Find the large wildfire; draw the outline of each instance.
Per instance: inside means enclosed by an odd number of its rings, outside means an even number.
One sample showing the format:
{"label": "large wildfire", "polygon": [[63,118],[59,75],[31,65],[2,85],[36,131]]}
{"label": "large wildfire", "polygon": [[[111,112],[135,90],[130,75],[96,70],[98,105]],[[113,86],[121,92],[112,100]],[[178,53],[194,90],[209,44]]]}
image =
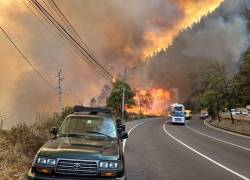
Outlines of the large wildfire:
{"label": "large wildfire", "polygon": [[148,115],[164,115],[168,114],[168,110],[171,103],[172,103],[172,99],[170,91],[160,88],[152,88],[154,89],[147,90],[143,90],[137,91],[135,96],[134,98],[136,105],[131,107],[126,107],[126,111],[129,113],[141,114]]}
{"label": "large wildfire", "polygon": [[[70,1],[64,0],[56,1],[59,7],[97,58],[98,62],[102,65],[114,76],[122,74],[125,66],[136,66],[133,76],[133,83],[129,72],[128,79],[132,87],[141,90],[136,93],[135,101],[138,104],[134,107],[127,107],[127,111],[145,114],[162,114],[166,113],[167,106],[174,100],[189,94],[191,83],[198,78],[196,69],[201,69],[200,64],[214,60],[222,60],[229,64],[233,61],[238,62],[246,47],[245,42],[249,37],[246,28],[246,21],[241,15],[239,5],[248,0],[225,0],[158,0],[152,1],[146,0],[92,0],[84,1],[80,0]],[[91,99],[102,94],[99,99],[105,103],[106,93],[101,92],[101,87],[109,83],[87,64],[82,63],[81,59],[69,45],[62,40],[40,15],[26,0],[0,0],[0,24],[10,35],[26,56],[36,67],[53,85],[57,87],[56,75],[59,69],[63,69],[63,106],[76,105],[76,95],[84,105],[88,106]],[[5,36],[0,34],[0,52],[1,58],[0,63],[0,114],[6,114],[7,120],[6,127],[10,127],[18,122],[34,122],[34,113],[39,112],[46,112],[51,113],[56,111],[56,105],[57,91],[49,88],[39,79],[29,66],[16,51]],[[219,6],[221,12],[209,18],[199,26],[200,19],[213,11]],[[53,11],[44,0],[38,0],[49,12]],[[200,27],[195,31],[186,31],[193,28],[194,22]],[[159,56],[153,53],[164,50],[168,52]],[[225,14],[231,14],[230,18],[224,18]],[[147,57],[151,61],[141,61]],[[28,9],[23,2],[28,3]],[[222,9],[221,4],[225,3]]]}
{"label": "large wildfire", "polygon": [[[205,16],[209,13],[213,12],[219,5],[222,1],[223,0],[206,0],[200,1],[186,0],[182,0],[174,1],[176,0],[171,0],[172,3],[177,5],[177,6],[183,13],[183,18],[173,24],[173,27],[169,29],[168,28],[164,31],[152,30],[145,32],[144,37],[144,38],[150,45],[143,48],[142,51],[142,58],[144,59],[147,57],[152,55],[153,53],[161,51],[161,50],[166,48],[171,45],[172,45],[173,40],[179,35],[182,30],[200,21],[201,17]],[[152,21],[159,24],[163,22],[163,19],[156,19],[152,20]]]}

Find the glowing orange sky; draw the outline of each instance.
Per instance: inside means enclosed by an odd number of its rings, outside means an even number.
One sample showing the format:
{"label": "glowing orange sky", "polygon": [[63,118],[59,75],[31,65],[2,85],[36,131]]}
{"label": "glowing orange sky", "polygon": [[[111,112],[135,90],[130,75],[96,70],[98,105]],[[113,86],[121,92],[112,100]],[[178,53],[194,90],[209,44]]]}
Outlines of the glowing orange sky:
{"label": "glowing orange sky", "polygon": [[213,11],[218,7],[223,0],[191,0],[170,0],[174,3],[181,9],[184,15],[182,21],[178,22],[172,27],[168,29],[164,32],[147,31],[144,35],[144,39],[148,42],[149,45],[142,50],[141,55],[144,58],[148,56],[152,55],[152,53],[157,52],[164,48],[166,48],[171,45],[173,41],[179,34],[182,30],[190,26],[194,23],[199,21],[202,16],[204,16]]}
{"label": "glowing orange sky", "polygon": [[[212,11],[223,1],[221,0],[167,0],[176,5],[183,14],[184,15],[170,26],[161,29],[147,30],[147,24],[143,24],[143,33],[139,34],[146,43],[138,47],[134,47],[129,44],[126,44],[120,36],[128,38],[120,33],[129,33],[130,29],[123,32],[123,25],[120,32],[116,25],[112,36],[113,42],[109,42],[105,44],[103,36],[108,36],[103,29],[103,26],[107,26],[106,21],[99,17],[97,12],[88,11],[88,16],[97,16],[93,21],[93,17],[84,19],[84,15],[74,9],[70,9],[66,4],[71,5],[70,1],[65,0],[58,3],[66,13],[65,13],[73,23],[81,35],[88,35],[86,41],[98,56],[103,57],[100,52],[105,51],[107,47],[111,55],[115,54],[115,49],[120,55],[119,46],[124,47],[128,47],[124,50],[128,54],[133,54],[133,50],[136,49],[140,57],[145,58],[153,53],[169,46],[182,30],[196,22],[203,16]],[[0,0],[0,24],[13,34],[10,34],[17,44],[24,52],[26,56],[32,60],[33,64],[37,66],[42,72],[54,77],[57,71],[55,68],[49,72],[44,64],[48,64],[45,57],[43,60],[39,60],[40,56],[39,52],[49,47],[58,48],[58,52],[62,52],[65,50],[54,45],[54,41],[56,41],[51,34],[39,26],[39,22],[36,18],[32,19],[31,15],[27,8],[22,4],[22,0]],[[0,76],[5,78],[0,79],[0,100],[0,111],[7,112],[11,107],[14,97],[18,90],[14,86],[19,82],[21,75],[31,71],[30,67],[23,61],[18,53],[2,33],[0,31]],[[88,102],[89,97],[97,96],[101,85],[94,80],[88,82],[96,82],[91,85],[91,90],[85,91],[82,95],[81,88],[76,89],[81,93],[82,99]],[[38,48],[40,49],[35,49],[34,45],[38,43],[34,39],[39,34],[45,37],[38,42],[44,45]],[[59,66],[68,67],[69,63],[59,64],[67,61],[59,61],[54,60],[51,64],[55,65],[53,67]],[[113,22],[117,19],[112,19],[115,15],[111,13],[109,17],[107,14],[107,19]],[[103,11],[103,15],[106,11],[102,9],[101,2],[96,10],[98,12]],[[99,1],[93,2],[93,7],[99,3]],[[121,66],[124,66],[125,61],[121,61]],[[116,32],[118,34],[118,38],[114,38]],[[109,60],[113,58],[113,56],[106,58]],[[120,71],[120,67],[116,67],[117,71]],[[97,35],[99,42],[95,41]],[[115,46],[107,46],[108,43]],[[7,20],[10,25],[10,27],[5,21]],[[70,80],[74,85],[74,82],[71,78]],[[1,19],[2,15],[6,20]],[[46,42],[39,42],[44,39]],[[64,59],[71,59],[68,56]],[[138,60],[137,56],[133,61]],[[132,39],[137,38],[132,35]],[[61,57],[63,53],[58,53]],[[44,67],[39,67],[39,65],[44,65]],[[73,74],[70,70],[68,74]],[[79,15],[79,19],[75,18]],[[82,29],[78,28],[84,26]],[[95,31],[92,30],[94,26]],[[87,65],[85,69],[89,68]],[[147,17],[144,13],[143,16]],[[128,58],[122,57],[127,60]],[[91,30],[88,29],[89,26]]]}

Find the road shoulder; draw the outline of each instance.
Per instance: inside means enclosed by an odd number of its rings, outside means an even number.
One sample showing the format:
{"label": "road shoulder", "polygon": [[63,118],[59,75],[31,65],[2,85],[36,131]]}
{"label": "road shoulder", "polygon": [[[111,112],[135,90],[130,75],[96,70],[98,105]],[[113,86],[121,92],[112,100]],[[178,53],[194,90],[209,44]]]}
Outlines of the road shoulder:
{"label": "road shoulder", "polygon": [[230,134],[241,137],[248,138],[250,139],[250,135],[243,133],[234,131],[230,129],[221,127],[220,126],[216,126],[216,125],[209,122],[209,120],[204,120],[204,124],[208,127],[216,130]]}

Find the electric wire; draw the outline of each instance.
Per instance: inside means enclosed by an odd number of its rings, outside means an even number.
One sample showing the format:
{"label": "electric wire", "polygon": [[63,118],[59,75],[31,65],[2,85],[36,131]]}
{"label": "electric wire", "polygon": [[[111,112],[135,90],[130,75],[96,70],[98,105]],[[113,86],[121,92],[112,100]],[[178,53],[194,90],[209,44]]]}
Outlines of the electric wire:
{"label": "electric wire", "polygon": [[[52,28],[56,27],[56,30],[59,31],[60,36],[65,40],[67,41],[68,40],[70,41],[70,39],[68,39],[69,38],[64,36],[63,38],[64,32],[60,30],[62,29],[58,29],[58,27],[52,25],[55,25],[51,19],[47,18],[46,15],[47,14],[45,14],[40,11],[38,11],[42,17],[46,20],[49,25],[53,27]],[[85,60],[86,56],[80,52],[81,50],[76,45],[71,43],[70,45],[75,52],[81,57],[81,59]],[[93,63],[92,65],[90,61],[84,61],[86,62],[95,69],[95,67]],[[34,5],[31,1],[31,0],[28,1],[32,4],[33,8],[35,8],[37,11],[37,6]],[[103,76],[99,70],[95,70],[102,76]],[[104,76],[104,78],[106,78],[107,80],[111,80],[108,77]],[[88,57],[87,59],[89,60]]]}
{"label": "electric wire", "polygon": [[[63,41],[64,40],[62,36],[59,33],[59,37],[53,32],[53,27],[49,26],[47,26],[39,16],[34,12],[33,11],[26,3],[24,0],[22,0],[22,3],[26,6],[33,16],[34,17],[38,19],[43,26],[44,24],[44,26],[58,41],[58,42],[64,46],[69,54],[73,54],[75,56],[79,55],[80,57],[80,54],[75,54],[75,52],[70,49]],[[76,103],[81,104],[82,104],[79,97],[73,92],[72,88],[69,87],[68,82],[66,85],[67,87],[70,92],[66,93],[72,96],[75,100]],[[51,28],[52,28],[51,30],[50,28]],[[76,53],[78,53],[77,51]]]}
{"label": "electric wire", "polygon": [[37,0],[32,0],[28,2],[32,2],[43,14],[54,26],[59,32],[60,33],[64,36],[66,35],[67,40],[69,40],[72,44],[73,42],[74,47],[78,49],[77,50],[81,52],[85,58],[99,68],[100,70],[106,78],[109,78],[109,80],[112,80],[113,78],[112,74],[103,67],[100,63],[96,61],[94,57],[83,47],[79,43],[61,24],[53,17],[51,15]]}
{"label": "electric wire", "polygon": [[24,54],[22,51],[15,43],[12,39],[7,32],[7,30],[6,32],[0,24],[0,28],[1,30],[7,38],[19,53],[23,59],[32,69],[38,76],[39,78],[40,76],[40,79],[44,81],[50,88],[55,89],[54,87],[43,75],[31,62]]}

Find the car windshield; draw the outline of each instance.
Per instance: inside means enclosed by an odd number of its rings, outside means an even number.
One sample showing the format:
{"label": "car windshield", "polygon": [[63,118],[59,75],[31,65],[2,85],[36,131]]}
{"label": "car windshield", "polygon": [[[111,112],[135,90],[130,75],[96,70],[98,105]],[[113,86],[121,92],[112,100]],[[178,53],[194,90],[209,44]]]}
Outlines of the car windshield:
{"label": "car windshield", "polygon": [[184,112],[182,111],[174,111],[173,114],[173,116],[179,117],[183,117],[184,116]]}
{"label": "car windshield", "polygon": [[89,135],[98,136],[102,136],[112,138],[116,138],[116,131],[115,124],[113,120],[109,118],[100,117],[96,117],[88,116],[90,117],[80,116],[69,116],[64,122],[61,127],[60,130],[60,134],[63,135],[76,135],[83,136],[87,134]]}
{"label": "car windshield", "polygon": [[175,108],[174,106],[174,111],[182,111],[183,109],[183,107],[181,106],[176,106]]}

